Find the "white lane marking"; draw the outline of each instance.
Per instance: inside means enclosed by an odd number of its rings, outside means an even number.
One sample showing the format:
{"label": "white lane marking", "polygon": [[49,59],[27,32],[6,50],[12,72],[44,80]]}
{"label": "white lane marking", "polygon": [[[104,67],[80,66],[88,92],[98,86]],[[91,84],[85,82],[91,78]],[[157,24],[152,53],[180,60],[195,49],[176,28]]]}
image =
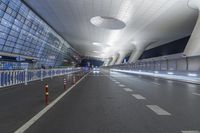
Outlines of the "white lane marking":
{"label": "white lane marking", "polygon": [[63,93],[57,98],[47,106],[43,109],[37,114],[28,121],[13,133],[23,133],[32,125],[41,117],[49,110],[61,99],[69,92],[79,83],[91,73],[89,73],[87,74],[83,77],[75,84],[72,86],[67,90]]}
{"label": "white lane marking", "polygon": [[200,96],[200,94],[198,93],[192,93],[193,95]]}
{"label": "white lane marking", "polygon": [[158,115],[172,115],[160,107],[156,105],[146,105],[147,107],[153,111]]}
{"label": "white lane marking", "polygon": [[196,130],[193,130],[189,131],[180,131],[183,133],[200,133],[200,131]]}
{"label": "white lane marking", "polygon": [[150,82],[156,85],[160,85],[161,84],[154,82]]}
{"label": "white lane marking", "polygon": [[132,94],[132,96],[139,100],[143,100],[146,99],[146,98],[138,94]]}
{"label": "white lane marking", "polygon": [[125,87],[126,86],[122,84],[118,85],[121,87]]}
{"label": "white lane marking", "polygon": [[116,84],[120,84],[120,82],[115,82]]}
{"label": "white lane marking", "polygon": [[124,90],[128,92],[132,92],[133,90],[129,88],[123,88]]}

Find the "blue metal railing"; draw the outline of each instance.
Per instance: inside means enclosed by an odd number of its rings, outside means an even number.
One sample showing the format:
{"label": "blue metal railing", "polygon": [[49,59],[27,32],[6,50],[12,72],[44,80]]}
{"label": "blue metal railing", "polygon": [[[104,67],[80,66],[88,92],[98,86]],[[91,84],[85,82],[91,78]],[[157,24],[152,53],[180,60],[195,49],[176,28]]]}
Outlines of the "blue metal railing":
{"label": "blue metal railing", "polygon": [[22,83],[27,84],[29,82],[36,80],[41,80],[41,81],[45,78],[51,78],[56,76],[60,76],[62,75],[74,73],[82,70],[80,69],[82,68],[61,68],[57,69],[45,69],[27,70],[10,70],[0,71],[0,88],[5,87]]}

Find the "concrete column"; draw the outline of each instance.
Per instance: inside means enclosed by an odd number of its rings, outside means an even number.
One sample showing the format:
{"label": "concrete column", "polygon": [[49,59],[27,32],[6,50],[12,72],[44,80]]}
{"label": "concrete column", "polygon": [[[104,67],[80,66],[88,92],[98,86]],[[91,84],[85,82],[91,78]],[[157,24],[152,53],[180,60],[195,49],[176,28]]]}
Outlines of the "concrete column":
{"label": "concrete column", "polygon": [[145,49],[150,43],[151,42],[144,41],[140,41],[142,42],[138,42],[134,44],[135,46],[131,55],[129,59],[128,63],[135,63],[143,53]]}
{"label": "concrete column", "polygon": [[111,66],[115,64],[115,63],[118,58],[119,54],[116,55],[111,58],[113,59],[109,65]]}
{"label": "concrete column", "polygon": [[199,11],[200,7],[200,0],[189,0],[188,5],[192,8],[197,9],[199,12],[199,13],[196,24],[190,38],[186,47],[184,51],[184,54],[187,56],[196,56],[200,55],[200,10]]}
{"label": "concrete column", "polygon": [[124,59],[128,53],[127,51],[121,51],[120,53],[119,51],[119,56],[115,64],[117,65],[122,63]]}
{"label": "concrete column", "polygon": [[105,65],[108,66],[109,66],[113,59],[111,56],[108,60],[107,64]]}

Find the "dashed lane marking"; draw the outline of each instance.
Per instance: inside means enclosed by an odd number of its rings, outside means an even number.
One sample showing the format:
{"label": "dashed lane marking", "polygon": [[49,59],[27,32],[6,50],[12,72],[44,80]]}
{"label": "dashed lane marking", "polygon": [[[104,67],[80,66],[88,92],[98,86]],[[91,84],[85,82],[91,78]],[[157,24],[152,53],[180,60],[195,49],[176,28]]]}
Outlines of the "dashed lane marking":
{"label": "dashed lane marking", "polygon": [[155,82],[150,82],[156,85],[159,85],[160,87],[160,84]]}
{"label": "dashed lane marking", "polygon": [[139,100],[145,100],[146,98],[138,94],[132,94],[132,96]]}
{"label": "dashed lane marking", "polygon": [[128,92],[132,92],[133,90],[129,88],[123,88],[124,90]]}
{"label": "dashed lane marking", "polygon": [[171,114],[160,107],[156,105],[146,105],[146,106],[158,115],[171,115]]}
{"label": "dashed lane marking", "polygon": [[193,95],[200,96],[200,94],[198,93],[192,93]]}
{"label": "dashed lane marking", "polygon": [[125,87],[126,86],[122,84],[118,85],[121,87]]}
{"label": "dashed lane marking", "polygon": [[189,131],[180,131],[183,133],[200,133],[200,131],[196,130],[193,130]]}

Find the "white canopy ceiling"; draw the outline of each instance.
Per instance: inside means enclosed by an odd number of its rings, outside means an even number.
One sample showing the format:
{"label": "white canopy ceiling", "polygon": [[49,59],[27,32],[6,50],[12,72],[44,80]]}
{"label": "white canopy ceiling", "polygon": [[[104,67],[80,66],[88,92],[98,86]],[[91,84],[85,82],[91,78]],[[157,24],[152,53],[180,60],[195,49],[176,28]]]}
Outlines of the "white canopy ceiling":
{"label": "white canopy ceiling", "polygon": [[[83,55],[87,56],[107,58],[121,51],[131,51],[136,45],[143,45],[139,42],[147,42],[153,45],[158,45],[177,39],[190,35],[196,22],[197,12],[193,9],[189,8],[187,4],[188,0],[43,0],[39,1],[35,0],[25,0],[29,6],[30,6],[48,22],[53,27],[77,50]],[[111,25],[107,25],[111,20],[115,28],[112,18],[119,20],[117,23],[123,22],[125,26],[117,29],[104,28]],[[96,23],[100,25],[104,24],[103,27],[94,25],[90,22],[93,17],[97,17]]]}

